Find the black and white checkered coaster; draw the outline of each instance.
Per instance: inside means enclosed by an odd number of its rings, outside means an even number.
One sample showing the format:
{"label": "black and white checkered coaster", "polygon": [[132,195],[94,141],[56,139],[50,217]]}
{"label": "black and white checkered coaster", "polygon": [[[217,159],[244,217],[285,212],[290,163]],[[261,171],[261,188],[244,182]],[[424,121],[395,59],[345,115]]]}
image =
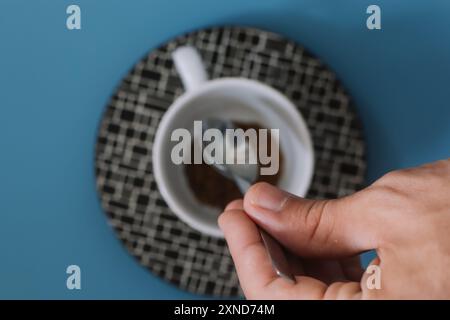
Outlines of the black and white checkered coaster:
{"label": "black and white checkered coaster", "polygon": [[279,90],[295,103],[308,124],[313,140],[315,152],[315,174],[308,194],[309,198],[332,198],[350,194],[362,187],[366,168],[365,155],[365,146],[359,121],[353,109],[351,100],[331,70],[300,46],[276,34],[251,28],[225,27],[198,31],[175,39],[155,50],[139,61],[123,80],[109,103],[103,117],[98,135],[96,151],[96,168],[97,186],[103,207],[111,224],[126,247],[139,262],[155,274],[181,288],[195,293],[222,296],[235,296],[240,294],[238,280],[225,241],[201,234],[180,221],[167,206],[158,189],[153,175],[152,158],[152,144],[160,119],[172,103],[184,90],[171,58],[171,52],[179,46],[190,44],[199,50],[211,78],[240,76],[261,81]]}

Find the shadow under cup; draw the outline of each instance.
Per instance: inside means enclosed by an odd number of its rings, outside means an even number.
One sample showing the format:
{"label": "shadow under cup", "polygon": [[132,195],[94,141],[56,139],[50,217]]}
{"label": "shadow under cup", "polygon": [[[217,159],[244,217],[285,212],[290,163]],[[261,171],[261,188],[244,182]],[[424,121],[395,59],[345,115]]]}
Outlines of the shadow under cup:
{"label": "shadow under cup", "polygon": [[177,216],[196,230],[214,237],[224,237],[217,224],[217,218],[220,212],[217,208],[211,207],[199,202],[196,198],[189,184],[185,173],[184,164],[175,164],[171,158],[172,149],[179,141],[171,141],[171,136],[173,131],[180,128],[185,128],[194,136],[194,122],[213,118],[236,121],[242,123],[258,123],[262,128],[273,129],[279,129],[280,145],[280,151],[283,155],[280,165],[283,169],[278,184],[280,188],[297,195],[304,196],[308,190],[312,177],[314,162],[312,143],[306,124],[294,105],[282,94],[270,87],[252,80],[237,78],[224,78],[206,82],[198,89],[187,92],[176,100],[165,114],[159,125],[153,148],[153,162],[155,178],[161,193],[168,205]]}

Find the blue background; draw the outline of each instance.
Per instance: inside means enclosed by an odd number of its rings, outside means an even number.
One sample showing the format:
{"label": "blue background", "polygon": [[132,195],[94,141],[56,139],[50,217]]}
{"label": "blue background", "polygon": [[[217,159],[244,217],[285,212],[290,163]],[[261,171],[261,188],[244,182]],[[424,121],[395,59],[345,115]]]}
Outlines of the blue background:
{"label": "blue background", "polygon": [[[368,145],[368,182],[372,181],[391,169],[415,165],[450,156],[450,1],[401,0],[372,1],[358,0],[262,0],[252,1],[164,0],[128,1],[108,0],[38,1],[0,0],[0,298],[194,298],[198,296],[181,291],[148,273],[129,256],[107,224],[96,195],[94,173],[94,146],[98,124],[105,106],[116,85],[132,66],[151,49],[181,33],[206,26],[226,24],[251,25],[281,33],[303,44],[335,70],[354,98],[363,121]],[[82,31],[66,30],[66,7],[72,3],[80,5],[82,12]],[[82,269],[82,291],[66,290],[66,266],[77,263]],[[382,8],[382,31],[369,31],[366,27],[366,7],[376,3]]]}

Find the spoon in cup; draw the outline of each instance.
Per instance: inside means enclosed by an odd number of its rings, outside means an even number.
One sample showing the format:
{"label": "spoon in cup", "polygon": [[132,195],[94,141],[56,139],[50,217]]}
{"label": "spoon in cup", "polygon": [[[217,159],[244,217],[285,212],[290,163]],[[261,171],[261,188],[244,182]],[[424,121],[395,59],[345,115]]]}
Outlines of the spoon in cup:
{"label": "spoon in cup", "polygon": [[[244,195],[253,183],[257,181],[259,167],[257,163],[253,164],[249,163],[241,164],[228,164],[225,162],[221,164],[214,160],[206,151],[204,156],[208,164],[212,166],[215,170],[223,176],[233,181],[243,195]],[[270,235],[265,231],[258,227],[262,239],[273,267],[277,275],[290,282],[296,283],[295,278],[292,273],[284,251],[281,245]],[[203,132],[208,129],[215,129],[219,130],[224,138],[222,141],[222,149],[225,155],[226,148],[230,145],[226,140],[226,129],[236,129],[235,125],[230,120],[207,119],[202,121]],[[234,155],[240,154],[245,156],[248,152],[248,159],[251,159],[251,152],[256,152],[245,139],[239,144],[239,138],[237,146],[233,143],[231,147],[235,149]],[[202,140],[203,147],[206,147],[206,142]]]}

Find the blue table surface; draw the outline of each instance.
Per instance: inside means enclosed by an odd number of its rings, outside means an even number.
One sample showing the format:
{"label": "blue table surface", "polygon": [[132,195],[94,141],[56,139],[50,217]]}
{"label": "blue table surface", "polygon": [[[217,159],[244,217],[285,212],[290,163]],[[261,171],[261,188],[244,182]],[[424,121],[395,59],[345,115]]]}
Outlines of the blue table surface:
{"label": "blue table surface", "polygon": [[[154,276],[139,265],[126,251],[107,224],[96,194],[94,170],[94,147],[98,125],[106,103],[121,79],[136,62],[151,49],[181,33],[208,26],[229,24],[255,26],[280,33],[304,45],[334,69],[354,98],[364,125],[368,148],[368,182],[375,180],[387,171],[449,157],[450,151],[450,1],[334,0],[266,0],[262,1],[152,0],[52,0],[0,0],[0,298],[52,298],[67,299],[90,298],[196,298],[200,296],[182,291]],[[82,12],[82,31],[66,30],[66,8],[71,3],[79,4]],[[379,4],[382,12],[382,30],[370,31],[366,28],[366,7],[371,4]],[[82,290],[69,291],[66,287],[66,267],[71,264],[80,265],[82,272]]]}

